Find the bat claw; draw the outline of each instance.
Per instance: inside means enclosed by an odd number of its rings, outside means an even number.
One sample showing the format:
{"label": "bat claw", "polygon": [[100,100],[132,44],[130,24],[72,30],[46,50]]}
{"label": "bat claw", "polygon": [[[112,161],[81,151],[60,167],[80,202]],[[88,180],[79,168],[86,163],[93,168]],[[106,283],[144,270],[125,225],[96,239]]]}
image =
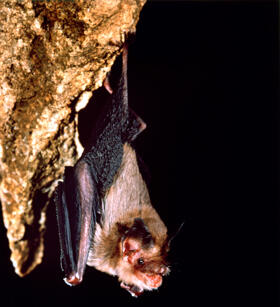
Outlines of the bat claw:
{"label": "bat claw", "polygon": [[82,278],[81,278],[74,274],[73,274],[69,275],[70,276],[64,278],[64,282],[68,285],[71,286],[75,286],[81,283],[82,282]]}
{"label": "bat claw", "polygon": [[104,88],[109,92],[107,93],[113,94],[113,90],[112,90],[108,76],[108,74],[103,82],[103,84]]}

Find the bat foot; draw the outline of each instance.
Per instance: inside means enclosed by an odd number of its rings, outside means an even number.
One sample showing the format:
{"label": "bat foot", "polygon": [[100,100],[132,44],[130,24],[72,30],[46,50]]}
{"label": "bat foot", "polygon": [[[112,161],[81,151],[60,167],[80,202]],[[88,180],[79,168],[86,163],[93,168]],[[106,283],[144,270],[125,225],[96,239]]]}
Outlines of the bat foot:
{"label": "bat foot", "polygon": [[138,287],[133,285],[129,285],[123,282],[122,282],[120,286],[124,289],[128,291],[132,296],[136,298],[140,296],[143,292],[143,289],[141,289]]}
{"label": "bat foot", "polygon": [[64,282],[68,285],[71,286],[75,286],[81,283],[82,282],[82,278],[81,278],[75,274],[70,274],[69,276],[64,278]]}

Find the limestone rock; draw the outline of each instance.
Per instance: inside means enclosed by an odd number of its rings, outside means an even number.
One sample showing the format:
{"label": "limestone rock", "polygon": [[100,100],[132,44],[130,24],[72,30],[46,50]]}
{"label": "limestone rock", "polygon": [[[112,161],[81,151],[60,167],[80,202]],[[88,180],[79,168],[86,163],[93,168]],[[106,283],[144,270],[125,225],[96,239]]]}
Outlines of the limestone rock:
{"label": "limestone rock", "polygon": [[27,274],[43,259],[43,238],[47,204],[55,188],[57,180],[62,176],[65,166],[75,164],[82,150],[78,141],[77,120],[77,112],[88,103],[93,91],[100,86],[119,52],[127,32],[135,31],[140,11],[146,0],[1,0],[0,5],[0,164],[0,192],[4,221],[11,251],[11,259],[18,275],[23,276]]}

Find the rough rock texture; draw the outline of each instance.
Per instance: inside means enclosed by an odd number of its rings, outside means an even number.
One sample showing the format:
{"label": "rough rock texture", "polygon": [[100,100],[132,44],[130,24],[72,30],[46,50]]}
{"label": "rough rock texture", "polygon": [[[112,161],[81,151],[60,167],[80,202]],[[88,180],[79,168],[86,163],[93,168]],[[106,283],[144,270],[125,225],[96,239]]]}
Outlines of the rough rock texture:
{"label": "rough rock texture", "polygon": [[43,237],[47,203],[56,185],[56,180],[62,176],[65,166],[74,164],[82,150],[78,140],[77,123],[77,111],[87,104],[93,91],[101,86],[106,74],[109,70],[121,48],[126,33],[135,30],[141,8],[146,0],[4,0],[0,0],[0,156],[0,169],[1,173],[0,192],[4,221],[11,251],[11,257],[16,273],[23,277],[42,261],[43,251]]}

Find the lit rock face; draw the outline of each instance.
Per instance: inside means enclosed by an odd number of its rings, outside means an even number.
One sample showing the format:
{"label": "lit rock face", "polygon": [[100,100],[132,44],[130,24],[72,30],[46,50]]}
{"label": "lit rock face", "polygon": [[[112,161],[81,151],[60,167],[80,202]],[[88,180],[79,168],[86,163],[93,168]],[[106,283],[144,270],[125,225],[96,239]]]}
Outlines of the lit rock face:
{"label": "lit rock face", "polygon": [[57,179],[62,177],[65,166],[74,165],[82,151],[78,136],[77,125],[77,112],[87,104],[94,90],[101,86],[106,75],[120,51],[126,33],[135,31],[140,11],[146,0],[62,0],[58,1],[28,0],[0,0],[0,161],[0,192],[4,221],[11,251],[11,259],[18,275],[23,276],[29,273],[43,258],[43,238],[47,204],[55,188]]}

